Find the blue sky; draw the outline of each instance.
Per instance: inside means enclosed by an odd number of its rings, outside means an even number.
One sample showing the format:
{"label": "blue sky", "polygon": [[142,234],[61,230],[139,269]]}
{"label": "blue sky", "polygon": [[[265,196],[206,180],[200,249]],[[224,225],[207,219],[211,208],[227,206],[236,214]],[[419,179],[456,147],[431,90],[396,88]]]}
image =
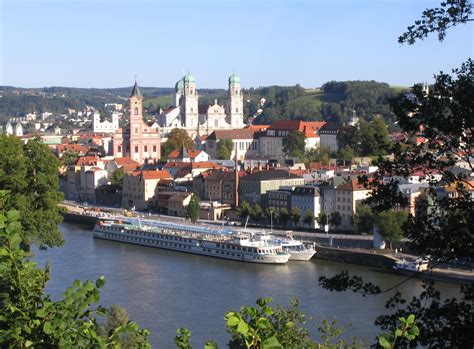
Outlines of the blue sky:
{"label": "blue sky", "polygon": [[409,86],[420,81],[432,81],[433,74],[441,70],[448,71],[473,55],[473,24],[456,27],[449,31],[444,43],[439,43],[434,36],[412,46],[399,46],[396,38],[421,15],[423,9],[437,6],[440,1],[417,0],[325,0],[209,1],[81,0],[0,0],[0,84],[27,87],[58,86],[85,87],[119,87],[132,85],[135,74],[141,86],[172,87],[184,71],[190,71],[197,79],[198,88],[226,88],[227,77],[234,71],[240,76],[243,87],[300,84],[305,87],[316,87],[330,80],[375,80],[397,85]]}

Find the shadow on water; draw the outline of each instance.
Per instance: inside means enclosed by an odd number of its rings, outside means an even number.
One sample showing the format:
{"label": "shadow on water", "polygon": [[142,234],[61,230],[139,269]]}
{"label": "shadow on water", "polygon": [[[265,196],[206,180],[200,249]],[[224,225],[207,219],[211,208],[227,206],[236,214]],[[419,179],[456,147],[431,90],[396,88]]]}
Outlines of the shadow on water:
{"label": "shadow on water", "polygon": [[[93,239],[91,231],[84,227],[65,223],[60,225],[66,244],[60,248],[35,251],[40,267],[50,260],[52,267],[52,277],[46,289],[58,300],[63,292],[76,278],[94,280],[103,274],[106,278],[106,284],[101,293],[101,303],[105,305],[120,304],[126,308],[131,318],[142,326],[150,329],[153,346],[160,348],[172,347],[176,329],[186,327],[192,331],[193,344],[200,348],[206,340],[214,337],[222,347],[228,339],[223,320],[226,311],[239,309],[241,305],[252,305],[259,297],[272,297],[275,303],[287,306],[291,298],[298,298],[303,311],[319,320],[326,319],[337,319],[340,325],[345,327],[348,333],[370,343],[379,331],[377,327],[371,325],[377,316],[385,312],[384,304],[389,295],[378,296],[365,299],[351,292],[333,293],[318,287],[318,278],[323,275],[331,276],[343,270],[360,275],[367,281],[375,282],[385,289],[404,279],[400,276],[374,272],[369,268],[314,259],[308,262],[294,262],[283,265],[265,265],[237,262],[208,257]],[[421,280],[413,279],[400,286],[399,290],[409,297],[421,293]],[[438,284],[441,289],[451,294],[457,294],[457,287],[447,284]]]}

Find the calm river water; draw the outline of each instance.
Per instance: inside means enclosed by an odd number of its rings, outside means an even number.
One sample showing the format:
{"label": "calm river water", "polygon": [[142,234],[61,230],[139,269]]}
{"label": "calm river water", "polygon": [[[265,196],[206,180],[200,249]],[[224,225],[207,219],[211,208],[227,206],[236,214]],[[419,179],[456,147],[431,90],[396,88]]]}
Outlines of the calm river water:
{"label": "calm river water", "polygon": [[[192,331],[192,344],[199,349],[207,339],[214,338],[224,348],[228,338],[223,318],[226,311],[239,309],[241,305],[252,305],[259,297],[272,297],[276,303],[286,306],[291,298],[296,297],[300,300],[301,310],[317,319],[337,319],[349,335],[366,340],[370,345],[380,329],[372,324],[377,316],[385,312],[384,302],[390,295],[364,298],[351,292],[333,293],[318,287],[318,278],[323,275],[330,276],[345,269],[363,276],[365,280],[375,282],[384,288],[391,287],[405,278],[400,276],[378,272],[368,268],[324,261],[315,259],[308,262],[294,262],[284,265],[265,265],[249,264],[94,239],[90,229],[71,224],[64,223],[59,226],[66,243],[63,247],[34,252],[40,267],[50,260],[52,267],[52,276],[47,288],[55,299],[59,299],[63,291],[77,278],[94,280],[103,274],[107,282],[101,293],[102,305],[119,304],[125,307],[132,319],[151,331],[151,341],[154,348],[172,348],[176,329],[186,327]],[[417,279],[411,279],[398,288],[408,297],[421,292],[421,282]],[[458,287],[454,285],[438,283],[438,287],[449,294],[456,294]]]}

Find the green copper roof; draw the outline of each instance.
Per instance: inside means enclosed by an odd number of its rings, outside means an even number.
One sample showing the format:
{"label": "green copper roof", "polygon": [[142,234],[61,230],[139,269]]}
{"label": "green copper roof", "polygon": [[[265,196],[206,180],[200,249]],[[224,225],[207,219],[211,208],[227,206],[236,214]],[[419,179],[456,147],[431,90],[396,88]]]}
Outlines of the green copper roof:
{"label": "green copper roof", "polygon": [[240,79],[235,73],[231,75],[228,80],[229,82],[229,84],[240,84]]}
{"label": "green copper roof", "polygon": [[135,96],[142,96],[138,85],[136,81],[135,82],[135,83],[132,90],[130,97]]}
{"label": "green copper roof", "polygon": [[184,87],[184,77],[182,78],[176,82],[175,87],[175,92],[182,92]]}
{"label": "green copper roof", "polygon": [[188,73],[185,77],[184,75],[183,81],[184,79],[184,83],[195,83],[196,81],[195,77]]}

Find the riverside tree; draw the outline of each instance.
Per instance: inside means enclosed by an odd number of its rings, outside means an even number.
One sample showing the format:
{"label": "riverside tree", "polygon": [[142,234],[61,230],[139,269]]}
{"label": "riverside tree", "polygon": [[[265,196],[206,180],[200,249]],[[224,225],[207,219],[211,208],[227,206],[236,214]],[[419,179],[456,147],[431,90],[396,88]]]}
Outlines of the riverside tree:
{"label": "riverside tree", "polygon": [[[474,63],[470,58],[450,74],[441,73],[435,76],[435,83],[427,90],[416,84],[409,94],[402,94],[391,103],[401,128],[408,136],[404,143],[391,146],[390,151],[394,156],[393,160],[385,159],[379,161],[379,169],[370,185],[375,189],[368,201],[375,211],[381,212],[406,206],[407,202],[398,190],[396,181],[384,182],[380,179],[389,175],[407,177],[414,171],[423,171],[431,184],[426,196],[425,212],[409,218],[403,229],[412,250],[427,254],[446,262],[457,258],[474,257],[474,203],[471,193],[472,185],[461,171],[451,170],[458,161],[463,161],[473,171],[474,127]],[[411,344],[402,338],[399,343],[400,347],[469,348],[474,347],[474,334],[472,330],[474,323],[474,284],[460,286],[459,297],[445,298],[434,287],[431,281],[424,284],[424,292],[407,302],[398,291],[387,301],[386,307],[391,313],[377,317],[376,324],[385,330],[394,330],[398,317],[406,317],[410,312],[416,316],[420,334]],[[416,40],[423,39],[430,33],[437,33],[440,40],[445,38],[447,28],[473,21],[471,0],[450,0],[441,3],[440,7],[425,10],[421,18],[399,37],[399,42],[413,44]],[[350,276],[346,271],[330,279],[322,277],[319,282],[325,288],[338,291],[350,290],[364,294],[378,294],[396,289],[397,285],[385,291],[369,283],[364,283],[359,276]],[[447,189],[455,193],[451,198],[440,194]],[[420,134],[427,141],[418,144],[414,141]],[[368,184],[367,178],[362,177],[361,181]]]}
{"label": "riverside tree", "polygon": [[52,247],[61,245],[63,241],[57,226],[62,220],[58,203],[64,198],[59,189],[59,161],[39,138],[33,138],[23,145],[17,137],[0,135],[0,181],[0,190],[7,190],[11,192],[11,206],[20,212],[22,225],[26,229],[22,230],[22,246],[27,248],[34,243],[44,246]]}
{"label": "riverside tree", "polygon": [[194,223],[198,220],[200,212],[200,208],[199,199],[198,195],[195,193],[193,193],[190,200],[189,204],[188,204],[186,217],[192,221]]}

